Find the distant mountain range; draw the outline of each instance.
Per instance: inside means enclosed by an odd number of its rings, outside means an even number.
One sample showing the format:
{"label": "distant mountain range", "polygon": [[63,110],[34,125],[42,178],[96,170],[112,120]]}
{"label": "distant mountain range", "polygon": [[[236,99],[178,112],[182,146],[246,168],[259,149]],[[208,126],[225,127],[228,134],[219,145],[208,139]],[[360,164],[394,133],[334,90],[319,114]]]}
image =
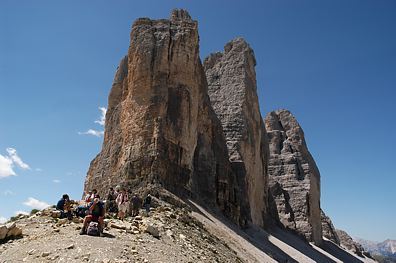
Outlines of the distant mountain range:
{"label": "distant mountain range", "polygon": [[396,240],[392,240],[388,239],[382,242],[377,243],[377,242],[366,240],[359,238],[355,238],[354,240],[362,245],[366,251],[370,252],[373,255],[379,255],[392,258],[392,259],[396,259]]}

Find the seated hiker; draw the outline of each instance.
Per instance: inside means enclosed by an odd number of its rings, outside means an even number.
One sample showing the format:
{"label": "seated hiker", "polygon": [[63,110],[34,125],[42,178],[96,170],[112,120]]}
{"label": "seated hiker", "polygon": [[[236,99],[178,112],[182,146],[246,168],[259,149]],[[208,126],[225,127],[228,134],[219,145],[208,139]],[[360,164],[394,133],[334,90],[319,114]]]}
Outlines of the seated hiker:
{"label": "seated hiker", "polygon": [[85,205],[79,205],[79,206],[75,208],[74,213],[76,217],[80,217],[84,218],[85,217],[88,210],[88,207]]}
{"label": "seated hiker", "polygon": [[72,218],[71,202],[68,195],[66,194],[64,194],[60,200],[58,202],[55,208],[61,212],[60,218],[68,218],[70,221]]}
{"label": "seated hiker", "polygon": [[106,212],[111,213],[117,213],[118,210],[117,207],[116,199],[118,195],[116,191],[111,187],[108,194],[106,201]]}
{"label": "seated hiker", "polygon": [[100,236],[104,235],[103,234],[104,224],[105,210],[104,205],[102,201],[100,201],[100,197],[97,193],[92,203],[89,206],[88,211],[88,215],[84,217],[83,227],[80,232],[80,236],[86,234],[87,228],[89,224],[91,221],[96,222],[98,222],[99,226]]}
{"label": "seated hiker", "polygon": [[116,199],[116,202],[118,206],[118,216],[120,220],[123,220],[125,217],[129,205],[128,194],[125,189],[126,188],[121,188],[121,190]]}
{"label": "seated hiker", "polygon": [[92,193],[92,191],[88,191],[88,192],[85,196],[84,200],[88,206],[92,201],[91,199]]}
{"label": "seated hiker", "polygon": [[89,191],[85,197],[85,201],[87,205],[88,207],[94,199],[97,193],[97,190],[95,189],[91,190],[93,191]]}

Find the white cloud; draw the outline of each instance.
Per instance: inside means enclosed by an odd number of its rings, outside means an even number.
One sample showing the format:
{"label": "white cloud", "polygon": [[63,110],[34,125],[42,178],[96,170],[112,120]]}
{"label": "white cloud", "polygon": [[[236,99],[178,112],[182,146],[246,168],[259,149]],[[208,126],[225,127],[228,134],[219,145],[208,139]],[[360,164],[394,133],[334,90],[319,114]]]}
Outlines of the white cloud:
{"label": "white cloud", "polygon": [[21,168],[27,170],[25,169],[30,169],[29,165],[23,162],[21,158],[18,155],[16,149],[12,148],[7,148],[6,150],[10,158],[13,162]]}
{"label": "white cloud", "polygon": [[[104,135],[104,131],[98,130],[90,129],[84,132],[78,132],[79,135],[92,135],[98,137],[100,137]],[[101,112],[101,114],[100,119],[95,121],[95,123],[97,123],[102,126],[106,125],[105,124],[105,118],[107,110],[105,107],[99,107],[99,109]]]}
{"label": "white cloud", "polygon": [[92,135],[98,137],[102,137],[100,136],[104,135],[104,131],[101,131],[90,129],[88,131],[84,132],[78,132],[79,135]]}
{"label": "white cloud", "polygon": [[0,216],[0,224],[2,224],[8,221],[7,218]]}
{"label": "white cloud", "polygon": [[43,209],[49,207],[50,205],[45,202],[37,200],[37,199],[30,197],[29,196],[28,200],[23,203],[25,205],[30,207],[34,209]]}
{"label": "white cloud", "polygon": [[58,179],[55,179],[51,182],[56,183],[60,183],[62,182]]}
{"label": "white cloud", "polygon": [[102,126],[106,125],[105,124],[105,117],[107,109],[104,107],[99,107],[100,112],[101,110],[101,115],[100,120],[96,120],[95,123],[97,123],[101,125]]}
{"label": "white cloud", "polygon": [[36,168],[35,171],[40,172],[44,171],[40,168]]}
{"label": "white cloud", "polygon": [[12,148],[7,148],[6,150],[8,155],[4,156],[0,154],[0,178],[2,178],[12,176],[16,176],[16,174],[14,170],[15,165],[21,168],[22,169],[26,170],[30,169],[29,165],[22,161],[22,160],[18,155],[16,149]]}
{"label": "white cloud", "polygon": [[13,169],[13,161],[8,157],[4,156],[0,154],[0,178],[8,177],[9,176],[15,176],[16,174]]}
{"label": "white cloud", "polygon": [[19,211],[15,211],[15,215],[20,215],[20,214],[24,215],[28,215],[31,214],[27,212],[22,210],[17,210]]}

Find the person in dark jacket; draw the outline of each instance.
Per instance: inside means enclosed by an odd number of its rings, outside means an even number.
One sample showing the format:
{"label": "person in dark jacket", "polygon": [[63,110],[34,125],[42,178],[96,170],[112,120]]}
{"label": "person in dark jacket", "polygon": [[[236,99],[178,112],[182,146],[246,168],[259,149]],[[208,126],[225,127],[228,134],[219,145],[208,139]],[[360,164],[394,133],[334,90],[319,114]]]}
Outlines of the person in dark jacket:
{"label": "person in dark jacket", "polygon": [[144,200],[144,204],[143,205],[146,211],[147,215],[149,214],[151,205],[151,196],[149,193]]}
{"label": "person in dark jacket", "polygon": [[61,212],[60,218],[67,218],[70,220],[72,219],[71,202],[68,195],[66,194],[64,194],[60,200],[58,202],[55,208]]}
{"label": "person in dark jacket", "polygon": [[139,210],[141,206],[141,199],[136,195],[138,194],[134,194],[134,196],[132,198],[132,216],[137,216],[139,214]]}
{"label": "person in dark jacket", "polygon": [[105,211],[104,203],[100,200],[100,197],[97,193],[92,203],[89,205],[88,210],[88,214],[84,219],[83,223],[83,227],[80,232],[80,236],[86,234],[87,228],[89,224],[91,221],[96,222],[98,222],[99,226],[100,236],[103,236],[104,223]]}
{"label": "person in dark jacket", "polygon": [[111,187],[107,196],[106,203],[106,212],[109,213],[117,213],[118,211],[116,200],[118,193]]}

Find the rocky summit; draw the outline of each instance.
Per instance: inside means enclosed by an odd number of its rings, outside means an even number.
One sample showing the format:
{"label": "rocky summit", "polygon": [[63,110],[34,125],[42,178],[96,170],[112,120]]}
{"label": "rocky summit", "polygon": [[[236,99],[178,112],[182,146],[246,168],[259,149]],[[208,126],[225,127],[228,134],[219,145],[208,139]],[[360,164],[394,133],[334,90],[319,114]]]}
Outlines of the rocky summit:
{"label": "rocky summit", "polygon": [[120,62],[109,94],[103,145],[100,152],[90,164],[84,187],[84,193],[96,188],[102,197],[107,195],[110,187],[120,186],[141,196],[150,193],[153,199],[152,209],[143,216],[130,217],[130,210],[126,220],[122,222],[107,214],[105,237],[79,236],[78,232],[82,225],[82,219],[58,219],[60,212],[50,208],[30,216],[22,216],[13,223],[0,226],[0,262],[261,262],[374,262],[345,232],[336,231],[329,217],[320,208],[320,173],[306,145],[303,129],[287,109],[270,112],[264,121],[261,115],[257,92],[254,51],[244,39],[237,38],[224,45],[224,51],[211,54],[201,63],[199,52],[198,23],[184,10],[175,9],[168,19],[154,20],[142,17],[133,23],[128,53]]}

